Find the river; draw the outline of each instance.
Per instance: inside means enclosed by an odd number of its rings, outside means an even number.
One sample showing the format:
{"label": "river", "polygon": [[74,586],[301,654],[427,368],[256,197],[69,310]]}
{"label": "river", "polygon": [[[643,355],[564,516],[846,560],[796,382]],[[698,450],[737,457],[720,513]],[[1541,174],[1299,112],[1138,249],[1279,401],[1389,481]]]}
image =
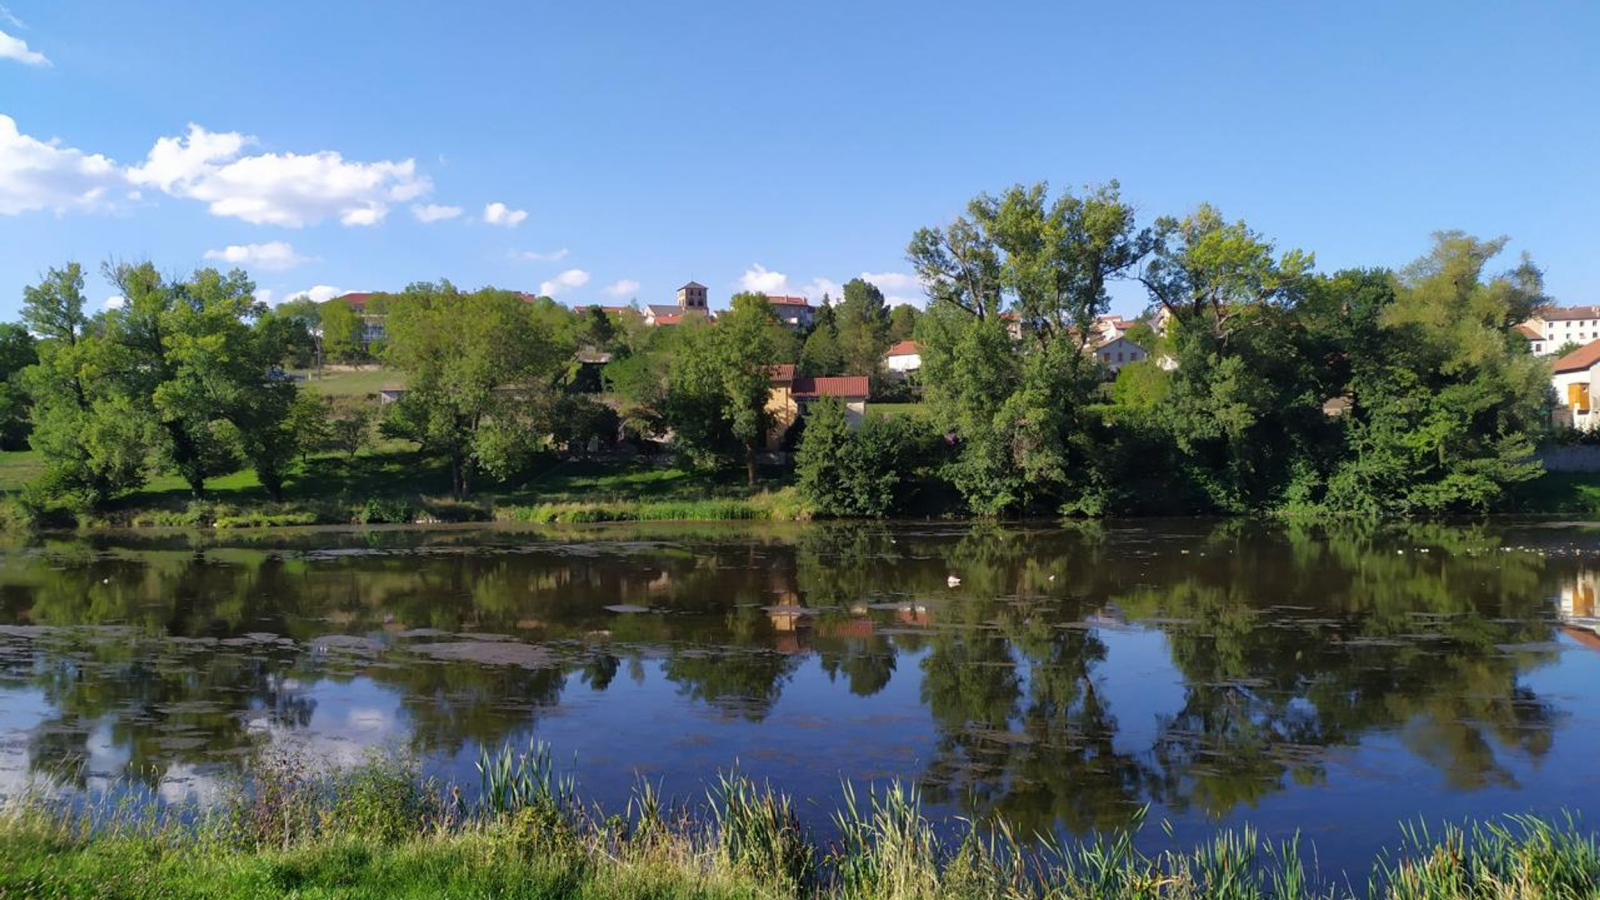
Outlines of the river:
{"label": "river", "polygon": [[843,782],[916,781],[935,817],[1005,817],[1020,831],[1077,835],[1126,824],[1147,808],[1146,846],[1187,846],[1221,827],[1250,823],[1272,838],[1301,834],[1325,867],[1358,864],[1398,837],[1400,822],[1600,807],[1600,640],[1594,633],[1600,530],[1578,525],[1527,524],[1294,527],[1188,521],[1091,524],[1073,527],[950,524],[305,530],[227,534],[136,532],[50,538],[0,550],[0,795],[43,781],[91,792],[141,784],[166,801],[211,801],[253,752],[289,752],[321,764],[355,764],[374,752],[413,754],[426,772],[473,785],[479,748],[546,740],[589,800],[620,806],[639,777],[678,797],[694,797],[732,764],[795,795],[823,828]]}

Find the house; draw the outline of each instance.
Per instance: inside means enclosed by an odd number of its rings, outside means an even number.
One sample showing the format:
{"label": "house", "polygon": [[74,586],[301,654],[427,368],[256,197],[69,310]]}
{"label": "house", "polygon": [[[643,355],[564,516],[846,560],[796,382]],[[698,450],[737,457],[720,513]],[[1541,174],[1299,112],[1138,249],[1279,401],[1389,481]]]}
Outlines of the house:
{"label": "house", "polygon": [[1097,316],[1094,327],[1095,332],[1100,342],[1107,343],[1116,340],[1125,336],[1134,323],[1119,315],[1108,315]]}
{"label": "house", "polygon": [[918,371],[921,365],[920,352],[920,346],[916,341],[906,340],[897,343],[888,348],[885,359],[886,368],[891,372],[895,372],[903,374]]}
{"label": "house", "polygon": [[1515,325],[1514,331],[1529,341],[1531,352],[1537,356],[1543,356],[1554,351],[1554,347],[1548,346],[1549,342],[1547,342],[1539,331],[1526,324]]}
{"label": "house", "polygon": [[1149,357],[1148,352],[1134,343],[1124,336],[1119,336],[1109,341],[1101,343],[1089,351],[1114,375],[1127,363],[1141,361]]}
{"label": "house", "polygon": [[797,296],[769,295],[767,299],[778,319],[786,326],[802,330],[811,328],[815,320],[815,310],[806,298]]}
{"label": "house", "polygon": [[836,397],[844,402],[848,422],[853,429],[863,420],[870,388],[869,376],[810,377],[796,375],[792,363],[771,366],[769,396],[766,409],[773,419],[767,442],[769,449],[779,449],[793,426],[800,421],[810,403],[821,397]]}
{"label": "house", "polygon": [[1600,411],[1596,410],[1593,400],[1600,400],[1600,397],[1592,397],[1595,391],[1593,386],[1600,371],[1600,339],[1595,339],[1576,350],[1563,356],[1553,364],[1552,385],[1556,394],[1557,406],[1554,413],[1555,423],[1584,431],[1593,430],[1600,422]]}
{"label": "house", "polygon": [[369,310],[369,301],[378,295],[378,292],[351,292],[335,298],[328,302],[338,302],[346,304],[362,323],[361,342],[364,349],[375,343],[380,343],[386,339],[386,315],[381,312]]}
{"label": "house", "polygon": [[709,317],[708,290],[704,285],[691,281],[678,289],[675,305],[651,304],[644,307],[641,311],[647,324],[653,326],[665,326],[682,324],[686,317]]}
{"label": "house", "polygon": [[1564,307],[1552,306],[1541,309],[1530,319],[1518,326],[1517,330],[1532,342],[1538,341],[1532,351],[1538,355],[1549,355],[1569,344],[1584,344],[1600,338],[1600,306],[1589,305]]}

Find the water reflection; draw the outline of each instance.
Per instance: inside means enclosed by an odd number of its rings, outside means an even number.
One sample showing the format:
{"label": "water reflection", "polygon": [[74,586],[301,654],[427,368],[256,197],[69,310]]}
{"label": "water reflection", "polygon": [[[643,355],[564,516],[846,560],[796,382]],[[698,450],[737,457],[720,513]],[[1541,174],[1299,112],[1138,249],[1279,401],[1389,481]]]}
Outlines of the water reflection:
{"label": "water reflection", "polygon": [[1383,789],[1401,764],[1437,773],[1435,787],[1408,789],[1413,811],[1430,812],[1440,796],[1519,792],[1537,804],[1564,792],[1545,764],[1560,742],[1591,746],[1597,724],[1580,701],[1593,697],[1570,657],[1595,640],[1596,536],[1588,531],[1415,526],[1396,529],[1271,529],[1193,525],[1072,528],[825,526],[762,530],[703,529],[318,533],[226,540],[178,536],[53,542],[0,555],[0,792],[39,771],[86,787],[119,775],[164,788],[178,774],[223,770],[260,744],[301,739],[331,755],[402,743],[447,771],[481,746],[559,729],[591,750],[580,761],[614,784],[640,768],[701,779],[743,747],[801,793],[844,777],[916,777],[933,802],[970,815],[1003,814],[1025,831],[1117,826],[1146,803],[1168,816],[1208,821],[1265,810],[1274,798],[1327,787]]}

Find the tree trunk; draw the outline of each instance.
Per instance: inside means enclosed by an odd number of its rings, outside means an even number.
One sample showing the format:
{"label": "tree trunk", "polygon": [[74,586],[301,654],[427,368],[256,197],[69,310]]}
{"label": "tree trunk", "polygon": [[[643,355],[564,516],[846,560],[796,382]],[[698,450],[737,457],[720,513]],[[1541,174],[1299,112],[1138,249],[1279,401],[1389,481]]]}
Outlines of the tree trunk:
{"label": "tree trunk", "polygon": [[754,445],[747,447],[746,463],[747,475],[747,486],[754,487],[756,483],[756,451]]}

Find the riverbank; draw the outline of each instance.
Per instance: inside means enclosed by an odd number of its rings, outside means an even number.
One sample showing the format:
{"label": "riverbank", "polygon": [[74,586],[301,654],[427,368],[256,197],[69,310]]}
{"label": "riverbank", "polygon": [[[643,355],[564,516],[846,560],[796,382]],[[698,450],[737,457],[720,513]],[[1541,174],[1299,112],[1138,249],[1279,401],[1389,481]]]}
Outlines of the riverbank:
{"label": "riverbank", "polygon": [[[283,500],[273,500],[248,469],[207,482],[207,498],[197,501],[176,476],[161,476],[98,512],[86,513],[26,501],[25,485],[40,474],[41,464],[34,452],[0,452],[0,532],[25,532],[36,528],[171,527],[227,529],[319,525],[414,524],[473,522],[585,523],[643,521],[802,521],[812,518],[812,510],[793,484],[793,472],[783,467],[762,468],[756,486],[747,485],[743,471],[708,472],[645,463],[548,460],[529,477],[514,483],[486,482],[470,499],[450,497],[448,468],[396,443],[350,455],[311,455],[286,487]],[[1600,472],[1553,472],[1515,489],[1502,513],[1600,517]],[[915,512],[920,517],[952,514],[955,497],[932,489]]]}
{"label": "riverbank", "polygon": [[464,801],[458,788],[425,781],[405,766],[377,761],[337,775],[312,775],[282,758],[257,767],[250,792],[236,791],[204,810],[125,803],[87,810],[42,794],[11,801],[0,815],[0,897],[212,898],[216,897],[865,898],[1242,898],[1360,897],[1407,898],[1547,898],[1592,896],[1600,886],[1600,845],[1576,824],[1516,818],[1460,827],[1407,829],[1405,843],[1372,863],[1370,872],[1318,873],[1314,847],[1272,843],[1249,831],[1220,833],[1199,847],[1147,855],[1135,849],[1129,833],[1105,835],[1092,842],[1037,844],[1000,825],[948,835],[923,816],[916,792],[898,787],[847,793],[824,845],[801,823],[796,799],[737,775],[724,775],[701,803],[669,804],[643,782],[624,810],[600,810],[582,803],[572,783],[556,774],[547,749],[482,758],[478,801]]}

